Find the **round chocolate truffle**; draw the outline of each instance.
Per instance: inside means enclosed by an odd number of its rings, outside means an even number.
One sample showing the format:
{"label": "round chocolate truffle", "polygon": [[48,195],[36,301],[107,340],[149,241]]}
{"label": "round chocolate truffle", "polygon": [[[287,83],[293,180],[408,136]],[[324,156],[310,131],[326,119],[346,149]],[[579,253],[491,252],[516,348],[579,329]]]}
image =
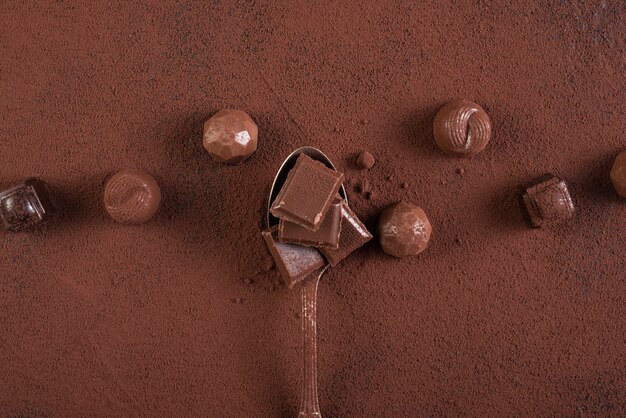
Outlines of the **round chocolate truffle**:
{"label": "round chocolate truffle", "polygon": [[617,193],[622,197],[626,198],[626,149],[618,154],[613,165],[610,173],[610,177],[614,187]]}
{"label": "round chocolate truffle", "polygon": [[374,156],[370,153],[366,151],[362,151],[358,156],[356,162],[357,166],[361,169],[369,169],[374,166],[375,160]]}
{"label": "round chocolate truffle", "polygon": [[433,132],[435,140],[439,148],[447,154],[462,157],[470,157],[482,151],[490,140],[491,132],[491,123],[489,118],[485,111],[478,104],[465,100],[457,100],[449,103],[440,109],[435,117],[433,127]]}
{"label": "round chocolate truffle", "polygon": [[118,222],[125,224],[141,224],[146,222],[152,218],[158,210],[161,199],[161,194],[159,186],[153,177],[147,173],[139,170],[125,169],[113,175],[108,181],[105,186],[104,197],[104,206],[111,218]]}
{"label": "round chocolate truffle", "polygon": [[247,113],[240,110],[234,110],[224,109],[219,111],[205,122],[204,127],[203,146],[212,157],[219,162],[231,164],[237,164],[245,160],[256,151],[257,147],[258,130],[257,126]]}
{"label": "round chocolate truffle", "polygon": [[419,254],[427,247],[432,231],[431,225],[425,213],[421,208],[405,202],[400,202],[384,210],[380,216],[378,227],[379,240],[383,250],[388,254],[400,258]]}

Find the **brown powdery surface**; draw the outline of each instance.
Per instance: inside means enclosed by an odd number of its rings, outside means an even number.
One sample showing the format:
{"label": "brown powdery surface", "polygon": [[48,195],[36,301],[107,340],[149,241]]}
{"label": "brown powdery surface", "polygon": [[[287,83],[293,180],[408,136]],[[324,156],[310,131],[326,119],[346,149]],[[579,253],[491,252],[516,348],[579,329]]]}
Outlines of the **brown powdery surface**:
{"label": "brown powdery surface", "polygon": [[[45,228],[33,233],[3,234],[0,243],[0,416],[133,416],[294,417],[297,412],[300,376],[299,293],[282,288],[259,232],[270,182],[283,157],[301,145],[319,146],[346,173],[351,206],[372,228],[381,209],[402,199],[423,207],[434,227],[428,250],[403,261],[385,255],[374,240],[324,276],[319,290],[320,403],[325,417],[506,416],[624,416],[626,287],[625,204],[613,191],[608,175],[615,155],[625,147],[625,4],[621,1],[436,2],[326,1],[31,2],[7,0],[0,3],[0,183],[5,186],[34,174],[48,181],[61,203],[63,214]],[[480,103],[493,121],[493,137],[485,150],[469,161],[447,157],[436,148],[431,127],[435,113],[444,103],[457,97]],[[132,228],[109,220],[100,201],[107,176],[126,167],[151,172],[163,189],[163,206],[152,222]],[[237,167],[216,164],[202,148],[202,124],[220,108],[245,109],[259,125],[259,150]],[[578,210],[574,220],[554,228],[530,229],[519,201],[517,186],[550,171],[568,180]],[[372,151],[378,163],[369,171],[357,171],[353,160],[360,149]],[[352,186],[366,179],[370,182],[369,200]]]}

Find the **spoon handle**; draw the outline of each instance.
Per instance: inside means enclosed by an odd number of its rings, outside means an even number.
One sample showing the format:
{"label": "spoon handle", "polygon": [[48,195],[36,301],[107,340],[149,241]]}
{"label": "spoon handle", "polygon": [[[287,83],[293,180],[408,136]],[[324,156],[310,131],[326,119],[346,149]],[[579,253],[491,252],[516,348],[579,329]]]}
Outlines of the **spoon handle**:
{"label": "spoon handle", "polygon": [[303,370],[304,378],[302,388],[302,394],[300,410],[298,418],[321,418],[321,414],[319,406],[317,388],[317,320],[316,316],[317,304],[317,293],[318,285],[321,273],[307,278],[302,283],[301,291],[302,297],[302,322],[303,344]]}

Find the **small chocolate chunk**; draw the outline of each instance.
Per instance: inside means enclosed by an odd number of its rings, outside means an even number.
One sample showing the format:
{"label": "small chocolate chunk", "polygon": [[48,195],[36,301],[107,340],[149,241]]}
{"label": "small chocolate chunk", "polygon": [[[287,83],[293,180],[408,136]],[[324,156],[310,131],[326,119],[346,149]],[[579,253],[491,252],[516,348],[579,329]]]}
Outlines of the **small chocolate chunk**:
{"label": "small chocolate chunk", "polygon": [[400,258],[419,254],[426,249],[432,232],[432,227],[425,213],[421,208],[408,203],[400,202],[384,210],[380,217],[378,225],[378,231],[380,243],[385,253]]}
{"label": "small chocolate chunk", "polygon": [[258,132],[258,127],[246,112],[239,110],[222,109],[206,121],[204,125],[203,146],[216,161],[231,164],[237,164],[243,161],[253,154],[257,150]]}
{"label": "small chocolate chunk", "polygon": [[569,219],[574,215],[575,209],[570,195],[566,183],[557,177],[552,175],[547,175],[542,177],[541,181],[528,188],[523,196],[523,200],[531,221],[534,226],[539,227]]}
{"label": "small chocolate chunk", "polygon": [[618,195],[622,197],[626,198],[626,149],[618,154],[613,165],[610,173],[610,177],[614,187]]}
{"label": "small chocolate chunk", "polygon": [[39,225],[55,213],[55,207],[53,203],[46,183],[39,179],[31,178],[6,190],[0,192],[0,217],[6,230],[10,230],[16,232]]}
{"label": "small chocolate chunk", "polygon": [[339,173],[312,159],[303,153],[298,158],[294,167],[289,173],[283,186],[272,205],[270,211],[276,217],[301,225],[314,231],[318,230],[328,210],[344,179],[343,173]]}
{"label": "small chocolate chunk", "polygon": [[478,104],[465,100],[456,100],[447,104],[439,110],[435,117],[433,125],[433,132],[435,140],[440,149],[446,153],[451,155],[465,157],[470,157],[482,151],[490,140],[491,132],[491,123],[489,118],[485,111]]}
{"label": "small chocolate chunk", "polygon": [[375,160],[374,156],[370,153],[366,151],[362,151],[358,156],[356,162],[357,167],[361,169],[368,169],[372,168],[375,162]]}
{"label": "small chocolate chunk", "polygon": [[290,288],[296,283],[301,281],[313,272],[319,269],[325,265],[324,260],[320,253],[317,249],[293,244],[280,243],[278,240],[277,228],[275,227],[268,231],[262,232],[262,235],[273,257],[277,267],[286,285]]}
{"label": "small chocolate chunk", "polygon": [[320,227],[316,232],[295,223],[281,219],[279,226],[279,238],[282,243],[289,243],[317,247],[324,247],[334,249],[338,248],[339,239],[341,227],[341,199],[336,200],[332,204],[325,217]]}
{"label": "small chocolate chunk", "polygon": [[104,206],[111,218],[120,223],[127,224],[141,224],[146,222],[152,218],[156,213],[160,205],[161,199],[161,194],[159,186],[153,177],[147,173],[139,170],[125,169],[112,176],[105,185],[104,198]]}
{"label": "small chocolate chunk", "polygon": [[369,241],[373,237],[370,233],[354,213],[344,201],[341,207],[342,220],[341,223],[341,231],[339,239],[339,244],[337,249],[320,248],[320,250],[332,267],[335,266],[355,250]]}

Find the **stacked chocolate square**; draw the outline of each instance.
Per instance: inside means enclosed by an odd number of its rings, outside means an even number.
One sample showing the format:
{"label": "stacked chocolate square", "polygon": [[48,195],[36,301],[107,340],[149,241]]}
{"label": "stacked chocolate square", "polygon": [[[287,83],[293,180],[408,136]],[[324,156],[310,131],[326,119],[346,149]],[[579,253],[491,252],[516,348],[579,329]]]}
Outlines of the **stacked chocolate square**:
{"label": "stacked chocolate square", "polygon": [[283,186],[270,208],[270,212],[280,220],[278,225],[262,234],[281,274],[287,286],[291,287],[328,263],[334,267],[355,250],[370,240],[372,236],[366,228],[338,193],[344,178],[343,174],[332,169],[302,153],[298,158],[293,169],[289,173]]}

